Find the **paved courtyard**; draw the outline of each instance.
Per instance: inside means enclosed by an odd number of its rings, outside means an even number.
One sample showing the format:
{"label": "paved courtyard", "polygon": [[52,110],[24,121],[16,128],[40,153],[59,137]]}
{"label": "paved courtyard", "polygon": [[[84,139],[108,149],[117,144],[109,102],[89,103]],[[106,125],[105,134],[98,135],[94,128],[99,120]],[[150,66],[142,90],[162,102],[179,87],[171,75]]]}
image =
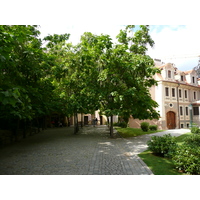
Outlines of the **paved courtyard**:
{"label": "paved courtyard", "polygon": [[[73,127],[67,128],[59,128],[49,129],[27,138],[19,142],[0,149],[0,174],[3,175],[154,175],[151,171],[141,159],[136,155],[139,153],[147,149],[146,141],[150,139],[151,135],[140,136],[136,138],[125,139],[121,138],[113,139],[109,138],[109,132],[107,126],[98,126],[94,127],[90,126],[89,127],[85,127],[76,135],[73,134]],[[172,133],[177,134],[175,133],[181,134],[184,132],[188,132],[188,130],[172,130]],[[162,135],[166,133],[165,131],[161,133],[157,133]]]}

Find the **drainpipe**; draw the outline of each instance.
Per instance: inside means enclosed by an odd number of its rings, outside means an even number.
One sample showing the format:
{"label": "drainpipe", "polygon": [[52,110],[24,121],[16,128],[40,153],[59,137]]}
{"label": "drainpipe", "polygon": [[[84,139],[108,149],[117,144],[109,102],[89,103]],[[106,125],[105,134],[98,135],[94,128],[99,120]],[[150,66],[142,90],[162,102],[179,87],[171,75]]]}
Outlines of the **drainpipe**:
{"label": "drainpipe", "polygon": [[180,110],[179,105],[179,94],[178,89],[180,85],[180,83],[178,83],[177,90],[177,102],[178,110],[177,108],[178,120],[178,127],[180,130],[180,115],[179,108]]}
{"label": "drainpipe", "polygon": [[190,127],[188,128],[192,128],[193,119],[192,112],[192,104],[189,105],[190,115]]}

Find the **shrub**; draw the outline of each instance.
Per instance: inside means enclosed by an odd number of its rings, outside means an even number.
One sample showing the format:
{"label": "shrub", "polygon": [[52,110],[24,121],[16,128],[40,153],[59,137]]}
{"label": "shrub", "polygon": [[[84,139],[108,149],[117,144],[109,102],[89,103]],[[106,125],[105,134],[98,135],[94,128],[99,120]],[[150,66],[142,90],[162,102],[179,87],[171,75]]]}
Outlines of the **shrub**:
{"label": "shrub", "polygon": [[142,122],[140,125],[141,129],[145,132],[147,132],[149,129],[149,123],[147,122]]}
{"label": "shrub", "polygon": [[183,144],[177,148],[176,152],[172,157],[172,159],[176,168],[179,170],[181,170],[189,174],[200,174],[200,147],[198,147],[194,145]]}
{"label": "shrub", "polygon": [[119,125],[121,128],[127,128],[127,123],[125,122],[120,122]]}
{"label": "shrub", "polygon": [[153,136],[150,138],[152,139],[147,142],[148,148],[151,151],[155,154],[156,154],[163,157],[172,157],[172,156],[176,150],[177,146],[177,144],[175,140],[175,137],[173,137],[169,134],[167,134],[162,136]]}
{"label": "shrub", "polygon": [[198,134],[195,134],[191,135],[185,138],[184,141],[186,144],[196,146],[200,146],[200,134],[196,135]]}
{"label": "shrub", "polygon": [[157,128],[157,125],[150,125],[149,128],[151,130],[157,130],[158,126]]}
{"label": "shrub", "polygon": [[113,124],[115,125],[113,126],[118,126],[122,128],[127,128],[127,123],[125,122],[118,122]]}
{"label": "shrub", "polygon": [[200,133],[200,129],[197,127],[192,127],[191,129],[191,133],[197,134]]}

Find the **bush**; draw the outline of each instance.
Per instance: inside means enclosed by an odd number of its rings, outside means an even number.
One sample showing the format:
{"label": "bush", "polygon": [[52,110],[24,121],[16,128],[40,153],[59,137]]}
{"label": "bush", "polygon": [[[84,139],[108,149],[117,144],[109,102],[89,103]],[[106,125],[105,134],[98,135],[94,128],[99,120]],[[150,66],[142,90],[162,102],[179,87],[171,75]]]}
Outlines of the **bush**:
{"label": "bush", "polygon": [[195,145],[196,146],[200,146],[200,134],[196,135],[198,134],[194,134],[192,135],[191,135],[185,138],[184,140],[185,144],[191,145],[194,146]]}
{"label": "bush", "polygon": [[192,126],[190,130],[192,131],[190,132],[196,134],[200,133],[200,130],[198,126]]}
{"label": "bush", "polygon": [[145,132],[147,132],[149,129],[149,123],[147,122],[142,122],[140,125],[141,129]]}
{"label": "bush", "polygon": [[125,122],[118,122],[113,124],[115,125],[113,126],[118,126],[122,128],[127,128],[127,123]]}
{"label": "bush", "polygon": [[183,144],[177,148],[176,152],[172,157],[172,159],[177,169],[187,173],[190,174],[200,174],[200,147],[195,146],[186,144]]}
{"label": "bush", "polygon": [[153,131],[153,130],[157,130],[158,126],[157,128],[157,125],[151,125],[150,124],[149,129]]}
{"label": "bush", "polygon": [[127,128],[127,123],[125,122],[120,122],[119,125],[121,128]]}
{"label": "bush", "polygon": [[175,153],[177,146],[177,144],[175,140],[175,137],[173,137],[169,134],[167,134],[162,136],[153,136],[150,138],[152,139],[147,142],[148,148],[151,151],[155,154],[156,154],[163,157],[173,157],[171,156]]}

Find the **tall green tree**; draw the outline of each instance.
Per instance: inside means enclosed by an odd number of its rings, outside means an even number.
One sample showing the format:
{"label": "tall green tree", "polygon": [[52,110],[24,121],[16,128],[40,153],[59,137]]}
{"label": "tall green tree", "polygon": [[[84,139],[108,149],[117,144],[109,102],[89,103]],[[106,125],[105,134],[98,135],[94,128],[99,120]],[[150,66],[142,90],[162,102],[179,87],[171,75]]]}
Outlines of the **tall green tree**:
{"label": "tall green tree", "polygon": [[49,59],[44,51],[42,47],[42,41],[38,37],[40,33],[37,26],[21,26],[15,25],[13,26],[0,26],[0,74],[0,115],[1,121],[9,121],[10,125],[17,123],[13,128],[15,131],[19,127],[20,121],[24,124],[31,120],[40,118],[46,115],[50,110],[49,103],[52,98],[52,93],[53,87],[48,77],[50,75],[51,67],[49,64]]}
{"label": "tall green tree", "polygon": [[95,61],[93,64],[93,72],[97,71],[98,74],[93,73],[89,74],[90,79],[95,76],[96,80],[96,92],[94,92],[98,97],[101,104],[100,108],[102,112],[111,118],[110,133],[111,137],[113,137],[113,115],[121,115],[127,121],[131,114],[134,118],[145,119],[149,119],[158,118],[159,116],[155,109],[158,106],[156,102],[152,100],[148,89],[157,82],[152,77],[158,70],[154,65],[153,59],[146,55],[147,45],[153,46],[154,42],[149,35],[149,31],[148,26],[140,26],[140,29],[133,32],[134,26],[130,25],[131,26],[126,26],[125,30],[121,30],[118,36],[118,44],[113,44],[109,35],[102,35],[98,36],[91,34],[86,35],[87,48],[91,52],[93,52],[93,58]]}

